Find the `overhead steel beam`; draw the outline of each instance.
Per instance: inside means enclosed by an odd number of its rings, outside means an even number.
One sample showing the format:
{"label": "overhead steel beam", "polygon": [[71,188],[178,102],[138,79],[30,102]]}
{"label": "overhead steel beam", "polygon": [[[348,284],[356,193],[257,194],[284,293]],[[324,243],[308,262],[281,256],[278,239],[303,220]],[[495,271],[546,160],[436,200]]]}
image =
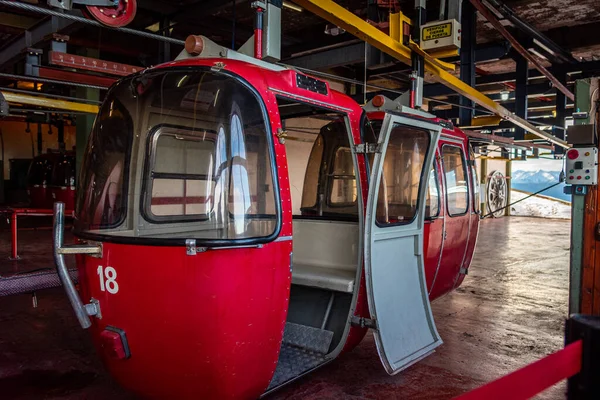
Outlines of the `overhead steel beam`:
{"label": "overhead steel beam", "polygon": [[[342,7],[331,0],[295,0],[295,3],[303,7],[307,10],[344,29],[348,32],[386,53],[411,66],[411,50],[398,41]],[[425,57],[425,70],[430,73],[433,79],[449,87],[490,111],[540,137],[551,142],[564,147],[569,147],[566,142],[538,129],[532,124],[525,120],[514,115],[509,111],[482,93],[471,87],[429,59]]]}
{"label": "overhead steel beam", "polygon": [[[433,84],[424,86],[424,95],[427,97],[450,96],[456,96],[457,93],[442,85],[438,84]],[[557,90],[551,86],[549,82],[542,82],[544,83],[533,84],[529,84],[527,88],[527,95],[529,96],[540,95],[538,96],[547,95],[553,95]],[[487,96],[493,100],[497,101],[501,100],[501,95],[498,93],[496,94],[487,94]],[[478,87],[480,91],[489,93],[489,92],[499,92],[505,89],[498,89],[492,90],[488,89],[483,91],[484,88]],[[506,88],[510,93],[508,100],[514,100],[514,92],[512,89]]]}
{"label": "overhead steel beam", "polygon": [[35,46],[51,34],[62,30],[73,24],[73,21],[68,20],[52,16],[36,25],[32,28],[22,33],[22,34],[0,50],[0,69],[6,64],[21,56],[26,49]]}
{"label": "overhead steel beam", "polygon": [[86,57],[79,55],[53,51],[48,51],[48,63],[52,65],[57,65],[63,67],[85,70],[102,73],[110,75],[125,76],[132,74],[144,69],[144,67],[130,65],[88,57]]}
{"label": "overhead steel beam", "polygon": [[364,63],[365,51],[366,43],[362,42],[345,46],[328,49],[319,52],[291,58],[284,60],[285,64],[291,65],[303,68],[319,70],[324,70],[339,66],[349,66],[361,63]]}
{"label": "overhead steel beam", "polygon": [[[341,46],[335,44],[335,47],[331,46],[321,49],[316,49],[304,52],[301,55],[289,58],[283,61],[285,64],[297,66],[309,69],[325,70],[339,66],[350,66],[354,64],[360,64],[364,63],[364,43],[354,43]],[[475,47],[475,63],[482,62],[498,59],[505,57],[510,49],[508,42],[497,44],[486,44]],[[379,68],[374,64],[369,67],[368,76],[376,76],[399,72],[399,67],[395,65]],[[443,60],[449,62],[454,62],[459,61],[460,57],[451,57]],[[406,67],[407,71],[411,71],[409,67]]]}
{"label": "overhead steel beam", "polygon": [[479,0],[470,0],[477,10],[500,32],[511,44],[514,49],[530,62],[543,74],[551,81],[556,88],[565,94],[570,99],[574,101],[574,94],[546,69],[539,60],[526,50],[508,31],[500,22],[492,12]]}
{"label": "overhead steel beam", "polygon": [[20,93],[15,93],[4,91],[0,91],[0,92],[9,104],[14,104],[38,106],[55,110],[61,110],[87,113],[92,114],[97,114],[99,109],[98,105],[69,101],[41,96],[33,95],[27,95]]}
{"label": "overhead steel beam", "polygon": [[[115,78],[102,76],[69,71],[70,70],[57,69],[46,67],[38,67],[38,73],[39,77],[59,81],[64,81],[70,83],[78,83],[80,84],[97,86],[107,88],[118,80]],[[25,77],[23,80],[27,80]]]}
{"label": "overhead steel beam", "polygon": [[[517,54],[516,57],[516,70],[517,74],[515,94],[515,111],[516,115],[524,119],[527,119],[528,93],[527,94],[528,78],[528,60]],[[520,140],[524,139],[525,135],[525,130],[518,126],[515,131],[515,139]]]}
{"label": "overhead steel beam", "polygon": [[577,63],[577,60],[573,57],[571,53],[562,48],[545,35],[537,30],[517,16],[512,9],[511,9],[499,0],[488,0],[489,3],[507,19],[512,22],[515,26],[531,39],[535,39],[557,56],[565,62],[573,63]]}

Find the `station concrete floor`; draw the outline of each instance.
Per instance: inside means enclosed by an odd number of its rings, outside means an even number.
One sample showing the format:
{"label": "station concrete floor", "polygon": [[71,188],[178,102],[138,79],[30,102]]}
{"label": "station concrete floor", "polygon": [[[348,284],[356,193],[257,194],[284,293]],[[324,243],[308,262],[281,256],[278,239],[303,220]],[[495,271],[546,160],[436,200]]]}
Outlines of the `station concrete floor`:
{"label": "station concrete floor", "polygon": [[[397,375],[388,377],[379,361],[372,336],[368,335],[358,347],[348,354],[270,396],[272,400],[324,399],[449,399],[504,375],[563,347],[563,327],[567,312],[569,245],[569,221],[518,217],[483,220],[474,260],[467,278],[459,289],[433,303],[435,321],[444,343],[434,354]],[[61,288],[38,292],[38,308],[32,308],[31,294],[0,298],[0,399],[132,399],[131,395],[121,390],[102,369],[86,333],[80,330]],[[9,253],[9,234],[5,231],[0,232],[0,269],[2,276],[21,269],[34,259],[37,266],[50,255],[49,231],[19,231],[19,249],[22,259],[16,264],[5,260]],[[565,383],[560,383],[537,397],[541,399],[564,399]]]}

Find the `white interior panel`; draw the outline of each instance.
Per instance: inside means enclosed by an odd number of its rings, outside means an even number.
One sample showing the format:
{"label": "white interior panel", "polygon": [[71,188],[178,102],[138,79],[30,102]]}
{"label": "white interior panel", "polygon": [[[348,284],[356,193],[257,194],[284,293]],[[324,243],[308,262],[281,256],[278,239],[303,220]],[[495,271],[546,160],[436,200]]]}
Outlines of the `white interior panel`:
{"label": "white interior panel", "polygon": [[351,293],[354,288],[355,279],[358,262],[359,231],[357,223],[348,222],[307,220],[295,219],[293,223],[293,252],[292,283],[295,284]]}

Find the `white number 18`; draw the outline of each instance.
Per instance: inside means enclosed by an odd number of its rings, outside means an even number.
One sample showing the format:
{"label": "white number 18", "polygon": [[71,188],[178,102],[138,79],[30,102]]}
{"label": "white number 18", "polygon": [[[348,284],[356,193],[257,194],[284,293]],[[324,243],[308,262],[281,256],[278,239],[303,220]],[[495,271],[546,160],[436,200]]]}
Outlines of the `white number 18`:
{"label": "white number 18", "polygon": [[109,266],[104,269],[103,270],[103,266],[99,265],[97,271],[98,277],[99,275],[100,285],[101,291],[107,291],[112,294],[118,293],[119,288],[117,281],[116,283],[117,274],[116,270],[112,267]]}

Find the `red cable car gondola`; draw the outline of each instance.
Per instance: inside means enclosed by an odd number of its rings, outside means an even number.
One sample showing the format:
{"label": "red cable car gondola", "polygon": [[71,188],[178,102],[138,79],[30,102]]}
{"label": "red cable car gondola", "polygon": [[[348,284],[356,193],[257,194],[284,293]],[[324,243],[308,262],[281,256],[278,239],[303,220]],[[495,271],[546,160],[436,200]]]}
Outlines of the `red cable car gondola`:
{"label": "red cable car gondola", "polygon": [[[123,386],[147,398],[255,398],[317,368],[356,346],[371,327],[386,371],[394,374],[431,353],[441,342],[434,323],[428,300],[459,285],[469,264],[477,231],[471,163],[464,134],[427,114],[401,107],[369,109],[373,123],[357,103],[318,79],[227,50],[203,38],[199,56],[181,54],[180,59],[126,78],[112,87],[103,104],[88,143],[78,188],[74,233],[85,244],[62,246],[62,207],[56,204],[55,231],[55,257],[61,279],[83,328],[91,327],[93,339],[109,371]],[[77,253],[81,298],[66,274],[63,255]],[[435,256],[431,239],[424,245],[424,224],[441,239],[448,250]],[[468,237],[445,237],[453,218],[461,223]]]}
{"label": "red cable car gondola", "polygon": [[31,163],[28,171],[27,182],[27,187],[31,208],[42,209],[52,209],[53,203],[57,201],[63,202],[68,210],[73,210],[75,202],[75,157],[74,152],[70,151],[63,152],[57,151],[48,151],[48,153],[39,155],[34,158]]}

